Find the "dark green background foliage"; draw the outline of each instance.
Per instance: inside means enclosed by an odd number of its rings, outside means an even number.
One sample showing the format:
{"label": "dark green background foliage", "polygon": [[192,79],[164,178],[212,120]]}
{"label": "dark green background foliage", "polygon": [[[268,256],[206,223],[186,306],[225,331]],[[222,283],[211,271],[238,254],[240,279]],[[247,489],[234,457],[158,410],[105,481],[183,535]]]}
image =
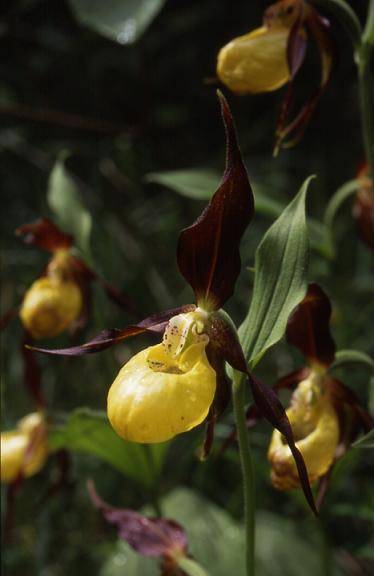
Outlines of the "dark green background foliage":
{"label": "dark green background foliage", "polygon": [[[49,176],[55,161],[63,151],[80,211],[84,205],[93,229],[80,245],[85,256],[103,276],[131,297],[139,317],[193,300],[176,268],[175,251],[179,230],[193,221],[204,204],[191,196],[209,197],[225,164],[224,135],[215,92],[215,62],[218,49],[230,39],[259,25],[266,1],[168,0],[140,38],[132,45],[121,45],[78,23],[69,1],[4,1],[0,29],[0,117],[2,245],[2,313],[19,302],[26,287],[42,272],[48,256],[24,245],[13,235],[15,227],[42,216],[54,217],[47,195]],[[242,532],[238,526],[243,513],[239,460],[235,447],[201,464],[195,456],[202,439],[202,429],[178,438],[165,448],[151,450],[119,445],[101,416],[97,421],[120,463],[113,466],[93,440],[98,432],[90,427],[96,414],[86,410],[72,416],[65,438],[55,432],[54,443],[72,449],[72,488],[42,500],[57,469],[55,456],[42,473],[26,482],[17,501],[14,538],[3,554],[4,575],[58,576],[68,574],[153,574],[154,562],[140,564],[124,544],[118,547],[113,529],[103,523],[87,499],[86,478],[94,477],[99,493],[111,504],[138,509],[162,498],[166,513],[182,521],[190,535],[192,552],[213,575],[241,572],[236,563],[242,547]],[[339,26],[332,24],[338,55],[333,77],[301,144],[273,159],[271,153],[276,116],[282,96],[280,92],[254,97],[237,97],[227,94],[236,122],[242,151],[258,202],[258,212],[242,244],[243,269],[236,291],[227,308],[239,325],[245,315],[253,278],[254,250],[279,210],[291,200],[308,174],[317,174],[308,196],[308,215],[320,221],[330,197],[340,185],[354,177],[363,155],[359,124],[356,72],[349,42]],[[270,486],[266,452],[270,434],[269,426],[259,425],[251,434],[256,470],[259,517],[258,558],[260,574],[320,574],[334,558],[333,574],[363,574],[374,557],[370,544],[373,464],[368,450],[354,450],[340,463],[319,524],[312,519],[299,492],[283,495]],[[341,209],[334,226],[336,258],[328,258],[323,248],[320,229],[314,231],[309,278],[324,285],[334,303],[333,330],[338,348],[351,348],[373,353],[374,330],[368,320],[373,311],[373,265],[368,249],[358,240],[349,200]],[[98,355],[77,359],[40,358],[47,401],[53,422],[63,422],[67,413],[81,406],[104,411],[107,390],[122,362],[152,339],[141,337]],[[20,346],[23,331],[15,320],[2,336],[2,428],[8,428],[33,407],[23,385]],[[93,316],[80,341],[105,327],[121,327],[135,318],[106,300],[100,288],[95,288]],[[282,342],[269,352],[256,372],[268,383],[301,364],[302,360]],[[337,373],[366,402],[370,396],[369,371],[359,364],[343,366]],[[318,78],[318,57],[312,45],[298,83],[298,101],[312,90]],[[194,180],[188,172],[181,188],[154,172],[192,169],[210,170]],[[217,450],[232,421],[229,413],[217,428]],[[366,13],[366,2],[357,2],[360,18]],[[56,345],[69,345],[68,336],[55,340]]]}

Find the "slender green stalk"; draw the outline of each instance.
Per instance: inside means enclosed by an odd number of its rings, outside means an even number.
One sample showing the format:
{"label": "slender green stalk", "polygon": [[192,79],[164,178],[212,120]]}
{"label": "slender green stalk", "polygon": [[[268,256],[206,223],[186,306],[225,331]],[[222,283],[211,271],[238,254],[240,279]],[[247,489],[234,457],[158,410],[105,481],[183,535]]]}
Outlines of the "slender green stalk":
{"label": "slender green stalk", "polygon": [[371,63],[373,47],[370,43],[364,42],[359,53],[358,61],[359,83],[359,88],[361,115],[362,128],[365,153],[371,175],[374,176],[374,104],[372,78]]}
{"label": "slender green stalk", "polygon": [[208,576],[208,573],[203,569],[201,565],[191,558],[183,557],[178,562],[178,566],[189,576]]}
{"label": "slender green stalk", "polygon": [[239,449],[243,480],[244,502],[245,525],[246,537],[246,572],[247,576],[254,576],[255,572],[255,560],[254,556],[255,544],[255,494],[254,475],[248,434],[246,426],[245,409],[245,376],[239,372],[234,371],[233,376],[233,402]]}
{"label": "slender green stalk", "polygon": [[369,0],[368,12],[366,24],[364,31],[356,14],[349,4],[344,0],[310,0],[314,3],[325,8],[333,14],[340,22],[350,37],[353,45],[355,56],[355,61],[358,67],[359,85],[359,94],[361,114],[362,133],[366,159],[368,163],[370,172],[373,177],[374,173],[374,105],[372,79],[371,62],[374,45],[374,0]]}

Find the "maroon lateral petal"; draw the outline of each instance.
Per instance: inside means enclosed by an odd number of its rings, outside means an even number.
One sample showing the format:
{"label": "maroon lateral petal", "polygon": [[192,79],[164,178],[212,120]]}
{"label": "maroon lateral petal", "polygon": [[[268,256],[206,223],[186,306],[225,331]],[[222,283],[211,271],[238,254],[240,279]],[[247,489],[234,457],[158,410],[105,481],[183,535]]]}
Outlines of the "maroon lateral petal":
{"label": "maroon lateral petal", "polygon": [[35,356],[28,347],[32,345],[33,339],[26,331],[25,333],[21,347],[23,362],[23,373],[25,386],[38,407],[39,408],[43,408],[45,404],[44,396],[42,391],[41,380],[41,370],[39,365],[36,360]]}
{"label": "maroon lateral petal", "polygon": [[321,72],[319,90],[319,96],[321,96],[325,89],[329,81],[331,76],[335,52],[335,47],[331,33],[329,19],[322,17],[309,3],[308,8],[308,12],[307,25],[315,41],[319,52],[321,64]]}
{"label": "maroon lateral petal", "polygon": [[130,337],[146,332],[153,332],[158,333],[163,332],[170,318],[175,315],[193,310],[195,308],[194,304],[185,306],[162,312],[149,317],[145,319],[137,324],[129,326],[123,329],[108,329],[103,331],[87,343],[77,346],[59,349],[48,349],[31,346],[26,346],[30,350],[50,355],[71,356],[80,356],[101,351],[114,345]]}
{"label": "maroon lateral petal", "polygon": [[214,437],[214,433],[215,427],[217,420],[217,416],[214,411],[211,411],[208,416],[206,421],[206,425],[205,434],[203,445],[201,450],[200,459],[205,460],[210,454],[213,445]]}
{"label": "maroon lateral petal", "polygon": [[[289,117],[292,109],[292,100],[293,88],[291,84],[282,104],[277,122],[276,137],[274,148],[274,156],[278,153],[281,147],[286,148],[290,148],[300,141],[304,134],[314,110],[325,90],[331,75],[335,49],[330,32],[328,19],[322,18],[314,8],[308,4],[306,23],[316,43],[320,55],[321,65],[320,84],[307,100],[300,110],[292,120],[288,122]],[[295,47],[295,53],[294,57],[296,66],[297,58],[297,51]],[[288,57],[290,61],[289,53]]]}
{"label": "maroon lateral petal", "polygon": [[302,15],[300,15],[291,28],[287,43],[287,57],[288,65],[291,77],[291,80],[293,80],[305,58],[307,44],[307,40],[304,28]]}
{"label": "maroon lateral petal", "polygon": [[287,325],[286,332],[286,337],[288,342],[299,349],[306,357],[311,362],[317,362],[328,367],[333,362],[335,355],[335,344],[330,332],[331,305],[328,297],[319,285],[315,283],[309,284],[307,293],[305,297],[290,315]]}
{"label": "maroon lateral petal", "polygon": [[216,354],[220,358],[224,360],[233,368],[247,375],[248,367],[236,328],[229,317],[224,311],[220,310],[210,315],[209,320],[205,328],[207,334],[209,338],[209,346]]}
{"label": "maroon lateral petal", "polygon": [[211,310],[219,309],[233,293],[236,280],[239,274],[241,266],[239,248],[239,244],[243,234],[254,214],[254,200],[246,169],[243,163],[237,140],[231,112],[224,96],[218,91],[223,121],[225,126],[227,154],[225,171],[220,186],[203,212],[194,224],[182,231],[179,238],[177,253],[177,260],[180,271],[195,293],[198,304]]}
{"label": "maroon lateral petal", "polygon": [[91,500],[94,506],[100,510],[108,523],[114,524],[117,528],[119,537],[124,540],[135,550],[140,554],[144,556],[157,557],[172,557],[176,554],[186,554],[188,546],[187,536],[183,528],[175,521],[163,518],[152,518],[144,516],[132,510],[122,509],[112,507],[100,499],[95,490],[93,482],[89,481],[87,486]]}
{"label": "maroon lateral petal", "polygon": [[[355,416],[359,425],[366,433],[374,429],[374,418],[361,404],[355,392],[336,378],[329,377],[326,382],[334,403],[339,411],[341,404],[345,404]],[[349,440],[353,441],[354,436]]]}
{"label": "maroon lateral petal", "polygon": [[262,383],[260,384],[252,375],[249,379],[254,399],[262,415],[278,430],[284,435],[295,461],[297,468],[302,488],[307,501],[314,514],[319,515],[315,504],[313,494],[310,485],[306,466],[302,455],[296,446],[290,422],[284,409],[273,389]]}
{"label": "maroon lateral petal", "polygon": [[321,511],[321,507],[324,501],[330,484],[333,470],[335,462],[333,462],[329,468],[326,474],[319,479],[317,490],[316,503],[317,509]]}
{"label": "maroon lateral petal", "polygon": [[35,246],[48,251],[53,251],[60,248],[68,248],[72,246],[74,237],[61,231],[53,222],[46,218],[41,218],[32,223],[23,225],[17,228],[15,232],[17,236],[23,236],[23,240],[26,244]]}
{"label": "maroon lateral petal", "polygon": [[[307,378],[310,373],[310,369],[306,367],[302,368],[294,371],[282,377],[277,381],[273,387],[274,392],[278,394],[279,391],[285,389],[293,389],[303,380]],[[257,405],[253,404],[248,407],[246,414],[246,419],[247,427],[250,428],[254,426],[262,417],[262,415]]]}

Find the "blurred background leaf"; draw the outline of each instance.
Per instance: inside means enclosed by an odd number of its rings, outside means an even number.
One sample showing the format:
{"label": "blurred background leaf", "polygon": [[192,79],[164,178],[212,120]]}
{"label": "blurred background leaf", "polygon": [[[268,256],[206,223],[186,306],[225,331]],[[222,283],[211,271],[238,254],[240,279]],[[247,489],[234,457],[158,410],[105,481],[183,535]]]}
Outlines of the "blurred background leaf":
{"label": "blurred background leaf", "polygon": [[86,257],[89,262],[91,259],[90,238],[92,227],[92,216],[84,205],[79,193],[77,185],[66,169],[64,163],[68,153],[62,152],[56,161],[49,176],[47,192],[47,201],[51,210],[54,215],[54,220],[63,230],[74,235],[75,244],[82,252]]}
{"label": "blurred background leaf", "polygon": [[146,29],[153,19],[161,9],[166,0],[107,0],[103,2],[100,0],[69,0],[78,20],[84,25],[88,26],[99,33],[121,44],[130,44],[136,41]]}
{"label": "blurred background leaf", "polygon": [[85,408],[81,408],[70,414],[65,425],[61,427],[51,429],[49,433],[49,442],[53,450],[66,449],[73,452],[85,452],[93,455],[105,461],[126,476],[146,486],[152,485],[160,473],[167,447],[166,443],[147,446],[124,441],[114,432],[108,421],[106,413],[94,411]]}

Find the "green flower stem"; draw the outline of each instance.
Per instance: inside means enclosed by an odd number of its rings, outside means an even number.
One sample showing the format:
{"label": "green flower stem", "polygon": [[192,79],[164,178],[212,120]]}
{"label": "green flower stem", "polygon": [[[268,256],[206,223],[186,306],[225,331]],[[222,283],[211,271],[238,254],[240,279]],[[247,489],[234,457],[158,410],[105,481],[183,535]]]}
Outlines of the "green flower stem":
{"label": "green flower stem", "polygon": [[374,102],[373,93],[371,65],[373,46],[370,42],[363,42],[357,57],[359,78],[359,88],[361,115],[362,128],[365,153],[369,168],[370,173],[373,178],[374,174]]}
{"label": "green flower stem", "polygon": [[359,19],[356,14],[349,4],[344,0],[310,0],[315,4],[322,7],[331,12],[343,26],[350,37],[353,45],[355,56],[355,61],[358,67],[359,85],[359,93],[363,139],[366,159],[368,163],[370,174],[374,176],[374,105],[371,66],[372,54],[374,46],[374,0],[369,0],[368,12],[366,25],[363,32]]}
{"label": "green flower stem", "polygon": [[189,576],[209,576],[207,572],[203,569],[201,565],[199,564],[194,560],[190,558],[184,557],[182,557],[178,562],[178,566]]}
{"label": "green flower stem", "polygon": [[243,479],[245,521],[246,541],[246,572],[247,576],[254,576],[255,572],[255,560],[254,556],[255,542],[255,493],[254,474],[251,456],[249,440],[246,424],[245,409],[245,376],[238,371],[234,371],[233,376],[233,386],[232,390],[234,411],[236,423],[237,435]]}

